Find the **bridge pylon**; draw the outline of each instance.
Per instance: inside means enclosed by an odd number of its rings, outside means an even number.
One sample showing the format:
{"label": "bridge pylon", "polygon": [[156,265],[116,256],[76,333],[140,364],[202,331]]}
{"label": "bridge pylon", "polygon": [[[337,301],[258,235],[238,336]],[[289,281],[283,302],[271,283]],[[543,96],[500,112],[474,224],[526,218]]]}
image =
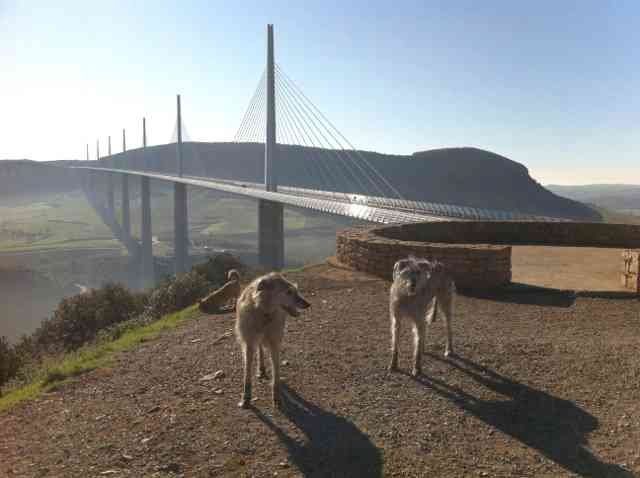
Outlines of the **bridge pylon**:
{"label": "bridge pylon", "polygon": [[[258,209],[258,251],[260,264],[267,269],[276,270],[282,269],[284,265],[284,213],[283,204],[260,199]],[[266,191],[277,191],[277,177],[273,166],[277,158],[276,127],[276,111],[273,25],[269,24],[267,28],[267,63],[266,72],[267,104],[264,177]]]}
{"label": "bridge pylon", "polygon": [[[188,237],[187,189],[185,184],[179,183],[174,183],[174,264],[175,274],[178,275],[187,272],[188,264],[188,246],[189,242]],[[177,95],[177,133],[176,150],[178,171],[178,176],[182,177],[183,173],[182,134],[181,105],[180,95]]]}

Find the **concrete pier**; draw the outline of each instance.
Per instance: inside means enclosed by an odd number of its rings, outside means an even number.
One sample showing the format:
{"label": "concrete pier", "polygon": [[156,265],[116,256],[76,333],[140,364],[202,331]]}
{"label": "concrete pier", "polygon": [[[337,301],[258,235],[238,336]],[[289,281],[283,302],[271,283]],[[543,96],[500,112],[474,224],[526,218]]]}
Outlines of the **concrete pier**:
{"label": "concrete pier", "polygon": [[[122,227],[123,233],[127,238],[131,238],[130,204],[128,176],[128,174],[122,174]],[[123,164],[124,162],[124,154],[126,151],[126,133],[123,128]],[[122,164],[121,168],[126,169],[126,165]]]}
{"label": "concrete pier", "polygon": [[[141,186],[140,190],[141,198],[141,269],[141,286],[144,288],[152,287],[155,283],[154,263],[152,243],[151,203],[150,188],[150,179],[147,177],[141,177]],[[143,118],[143,158],[146,164],[146,123]]]}
{"label": "concrete pier", "polygon": [[[111,214],[115,214],[115,204],[114,181],[114,175],[111,173],[107,173],[107,206],[108,210]],[[109,161],[111,156],[111,135],[108,138],[108,155]]]}
{"label": "concrete pier", "polygon": [[284,265],[284,223],[283,219],[284,213],[283,204],[265,200],[259,200],[258,209],[258,250],[260,265],[270,270],[281,270]]}
{"label": "concrete pier", "polygon": [[187,191],[186,184],[174,183],[174,256],[175,272],[177,276],[187,271],[188,263],[188,222],[187,199]]}

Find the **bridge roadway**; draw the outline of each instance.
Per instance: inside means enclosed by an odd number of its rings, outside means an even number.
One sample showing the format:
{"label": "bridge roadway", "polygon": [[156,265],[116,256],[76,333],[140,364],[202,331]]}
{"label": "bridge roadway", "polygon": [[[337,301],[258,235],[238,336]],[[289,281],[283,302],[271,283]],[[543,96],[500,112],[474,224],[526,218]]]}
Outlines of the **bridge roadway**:
{"label": "bridge roadway", "polygon": [[291,206],[316,210],[328,213],[384,224],[450,220],[531,220],[552,222],[569,220],[553,217],[532,215],[464,206],[377,197],[288,186],[278,186],[278,192],[266,191],[264,185],[260,183],[185,175],[181,177],[177,175],[150,171],[97,167],[73,167],[73,169],[81,169],[132,175],[217,190],[252,198],[268,200]]}
{"label": "bridge roadway", "polygon": [[389,200],[388,205],[384,204],[384,198],[372,198],[365,196],[356,196],[363,201],[376,201],[376,205],[349,202],[344,193],[340,193],[282,186],[279,186],[277,192],[266,191],[263,185],[256,183],[215,179],[195,176],[181,176],[149,171],[94,167],[83,167],[70,168],[90,171],[116,173],[142,177],[216,190],[253,198],[266,200],[290,206],[309,209],[383,224],[420,222],[429,221],[441,221],[446,219],[437,215],[406,209],[392,209],[409,201]]}

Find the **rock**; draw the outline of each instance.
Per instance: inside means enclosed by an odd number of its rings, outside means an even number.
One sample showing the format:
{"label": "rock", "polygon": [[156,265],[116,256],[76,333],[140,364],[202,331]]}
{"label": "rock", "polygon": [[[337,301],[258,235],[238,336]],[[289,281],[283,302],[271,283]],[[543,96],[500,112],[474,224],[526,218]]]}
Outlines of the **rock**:
{"label": "rock", "polygon": [[129,455],[123,452],[122,457],[125,461],[129,461],[133,460],[133,456]]}
{"label": "rock", "polygon": [[100,473],[102,475],[111,475],[121,473],[117,470],[106,470]]}
{"label": "rock", "polygon": [[281,365],[286,366],[290,365],[289,364],[289,361],[287,360],[283,360],[281,363]]}
{"label": "rock", "polygon": [[214,373],[210,374],[208,374],[200,378],[201,383],[203,381],[217,380],[225,377],[226,376],[224,371],[223,370],[219,370]]}
{"label": "rock", "polygon": [[197,343],[202,341],[202,339],[198,338],[197,339],[193,339],[189,342],[192,343]]}
{"label": "rock", "polygon": [[151,439],[151,437],[146,437],[148,438],[144,438],[141,440],[141,444],[145,444],[149,442]]}
{"label": "rock", "polygon": [[172,462],[158,467],[158,471],[175,473],[179,473],[181,470],[181,465],[178,463]]}

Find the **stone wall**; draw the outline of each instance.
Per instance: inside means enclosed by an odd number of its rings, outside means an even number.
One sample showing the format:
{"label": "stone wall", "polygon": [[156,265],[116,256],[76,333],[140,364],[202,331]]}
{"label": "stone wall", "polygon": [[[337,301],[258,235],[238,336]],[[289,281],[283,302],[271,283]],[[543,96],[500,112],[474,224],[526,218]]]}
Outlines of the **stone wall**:
{"label": "stone wall", "polygon": [[391,239],[406,239],[415,241],[457,244],[483,244],[536,245],[617,248],[640,249],[640,226],[636,225],[596,223],[511,221],[443,221],[428,223],[418,223],[395,226],[379,227],[376,232],[379,235]]}
{"label": "stone wall", "polygon": [[447,264],[459,288],[492,288],[511,282],[511,246],[500,245],[437,244],[385,238],[377,234],[379,228],[358,228],[339,232],[337,236],[336,257],[341,263],[354,269],[366,272],[390,280],[394,263],[399,259],[412,254],[418,257],[441,260]]}
{"label": "stone wall", "polygon": [[336,259],[348,267],[390,279],[394,262],[410,254],[420,257],[441,260],[447,264],[460,288],[483,289],[493,288],[511,282],[511,245],[537,245],[622,248],[640,249],[640,226],[595,223],[555,222],[501,222],[444,221],[391,226],[379,226],[350,229],[337,233]]}
{"label": "stone wall", "polygon": [[623,261],[622,284],[624,288],[628,289],[640,294],[640,250],[625,250],[622,254]]}

